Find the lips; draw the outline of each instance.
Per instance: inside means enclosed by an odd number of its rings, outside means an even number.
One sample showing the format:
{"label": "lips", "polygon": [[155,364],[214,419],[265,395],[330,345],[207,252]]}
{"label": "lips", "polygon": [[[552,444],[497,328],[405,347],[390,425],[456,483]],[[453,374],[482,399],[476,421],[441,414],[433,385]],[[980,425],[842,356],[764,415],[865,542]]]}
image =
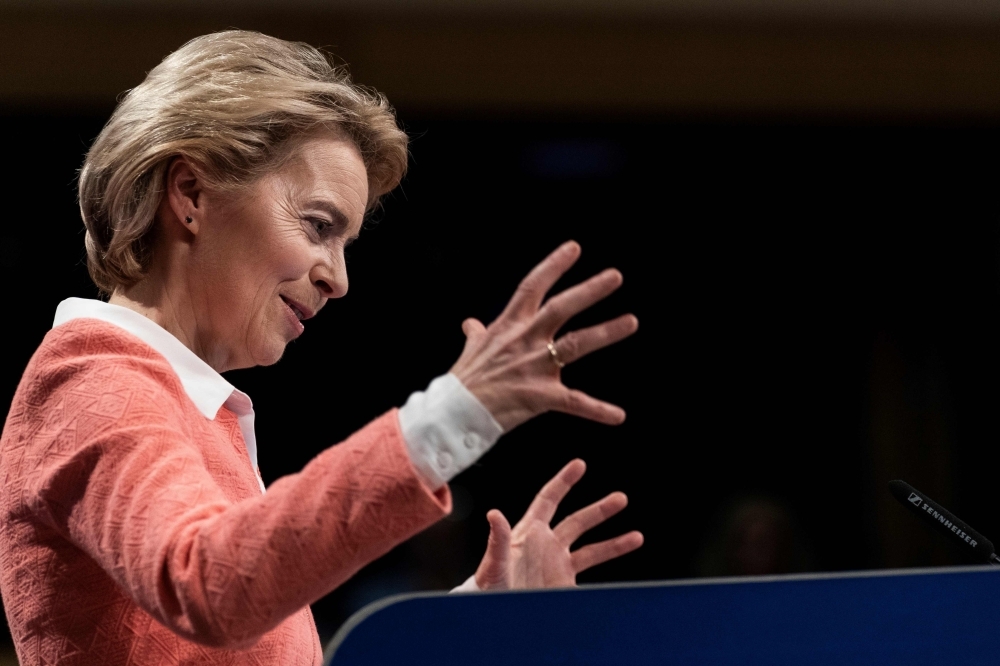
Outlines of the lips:
{"label": "lips", "polygon": [[311,319],[315,314],[315,312],[299,302],[284,295],[280,295],[280,297],[286,306],[291,310],[299,321]]}
{"label": "lips", "polygon": [[314,316],[315,312],[310,309],[299,302],[294,300],[283,295],[279,295],[285,307],[289,322],[295,333],[296,338],[304,331],[304,326],[301,322]]}
{"label": "lips", "polygon": [[300,321],[306,318],[304,313],[301,310],[295,303],[288,300],[282,297],[282,299],[287,307],[292,310],[293,313]]}

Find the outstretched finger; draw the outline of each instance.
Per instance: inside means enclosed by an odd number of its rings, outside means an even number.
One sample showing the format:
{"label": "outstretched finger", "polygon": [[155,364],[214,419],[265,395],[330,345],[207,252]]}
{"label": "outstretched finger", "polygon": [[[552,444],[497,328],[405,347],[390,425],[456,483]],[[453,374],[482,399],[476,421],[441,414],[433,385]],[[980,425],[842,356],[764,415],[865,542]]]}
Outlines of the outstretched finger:
{"label": "outstretched finger", "polygon": [[627,506],[628,502],[626,495],[620,492],[613,492],[601,500],[575,512],[560,522],[553,530],[554,534],[559,542],[568,547],[578,539],[586,532],[620,512]]}
{"label": "outstretched finger", "polygon": [[612,539],[585,546],[571,553],[571,564],[575,572],[578,573],[609,560],[619,557],[635,550],[642,546],[644,541],[643,535],[637,531],[633,531]]}
{"label": "outstretched finger", "polygon": [[548,525],[554,516],[559,504],[569,491],[582,477],[586,470],[586,465],[582,459],[575,459],[566,464],[538,493],[525,513],[523,520],[539,520]]}
{"label": "outstretched finger", "polygon": [[572,317],[610,295],[622,285],[624,276],[616,269],[607,269],[581,283],[567,289],[550,298],[541,308],[532,326],[545,337],[550,338]]}
{"label": "outstretched finger", "polygon": [[556,354],[561,362],[565,364],[571,363],[593,352],[622,340],[634,334],[638,329],[638,320],[634,315],[626,314],[604,323],[568,333],[554,342]]}
{"label": "outstretched finger", "polygon": [[475,318],[467,318],[462,323],[461,327],[463,332],[467,338],[473,338],[481,335],[486,332],[486,327],[482,322]]}
{"label": "outstretched finger", "polygon": [[546,294],[558,280],[579,258],[581,251],[579,244],[574,241],[568,241],[560,246],[535,267],[521,282],[504,311],[504,315],[519,316],[525,316],[534,314],[540,306]]}
{"label": "outstretched finger", "polygon": [[505,516],[497,508],[487,512],[487,519],[490,525],[490,531],[485,555],[475,574],[477,586],[482,590],[494,588],[509,588],[509,574],[511,554],[511,528]]}
{"label": "outstretched finger", "polygon": [[619,425],[625,421],[626,415],[624,409],[616,405],[596,399],[581,391],[561,386],[553,405],[550,409],[609,425]]}

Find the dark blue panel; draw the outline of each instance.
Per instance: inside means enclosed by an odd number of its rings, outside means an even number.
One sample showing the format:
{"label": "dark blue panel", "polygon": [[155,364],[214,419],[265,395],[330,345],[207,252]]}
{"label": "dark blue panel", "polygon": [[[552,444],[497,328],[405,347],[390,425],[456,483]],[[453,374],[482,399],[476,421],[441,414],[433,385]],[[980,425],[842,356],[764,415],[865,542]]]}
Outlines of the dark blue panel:
{"label": "dark blue panel", "polygon": [[667,663],[677,665],[860,665],[1000,664],[1000,569],[979,567],[925,572],[729,580],[700,583],[661,583],[644,586],[607,586],[565,590],[491,594],[410,596],[369,606],[349,621],[338,635],[334,666],[385,664],[484,665],[629,665]]}

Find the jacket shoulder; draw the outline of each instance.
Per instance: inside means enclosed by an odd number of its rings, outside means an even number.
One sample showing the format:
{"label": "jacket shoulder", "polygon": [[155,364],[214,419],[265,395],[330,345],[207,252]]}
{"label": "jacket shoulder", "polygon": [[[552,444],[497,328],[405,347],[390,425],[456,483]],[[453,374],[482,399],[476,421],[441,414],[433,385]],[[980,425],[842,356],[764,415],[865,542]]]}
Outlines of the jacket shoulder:
{"label": "jacket shoulder", "polygon": [[131,392],[154,393],[161,404],[183,401],[183,387],[167,361],[151,347],[136,337],[112,324],[94,319],[75,319],[50,330],[29,362],[16,391],[4,429],[4,436],[34,421],[36,426],[55,416],[54,408],[58,403],[60,412],[77,404],[101,401],[109,404],[120,402]]}

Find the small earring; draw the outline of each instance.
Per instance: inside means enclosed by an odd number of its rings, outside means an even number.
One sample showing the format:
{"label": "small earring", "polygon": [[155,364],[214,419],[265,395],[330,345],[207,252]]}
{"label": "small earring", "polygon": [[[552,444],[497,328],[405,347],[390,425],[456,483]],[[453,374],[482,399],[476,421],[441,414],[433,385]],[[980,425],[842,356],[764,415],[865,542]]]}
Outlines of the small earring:
{"label": "small earring", "polygon": [[191,216],[187,216],[185,219],[185,220],[187,224],[191,224],[193,221],[192,217]]}

